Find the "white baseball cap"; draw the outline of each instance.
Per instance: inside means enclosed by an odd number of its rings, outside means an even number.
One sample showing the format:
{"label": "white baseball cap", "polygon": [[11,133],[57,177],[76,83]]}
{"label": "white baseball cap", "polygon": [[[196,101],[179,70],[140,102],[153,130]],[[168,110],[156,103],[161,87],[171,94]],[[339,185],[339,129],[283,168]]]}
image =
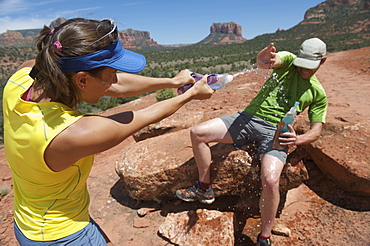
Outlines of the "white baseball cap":
{"label": "white baseball cap", "polygon": [[309,69],[314,69],[318,68],[322,59],[326,57],[326,45],[321,39],[317,38],[312,38],[304,41],[301,45],[300,50],[298,54],[293,63],[295,66],[304,68]]}

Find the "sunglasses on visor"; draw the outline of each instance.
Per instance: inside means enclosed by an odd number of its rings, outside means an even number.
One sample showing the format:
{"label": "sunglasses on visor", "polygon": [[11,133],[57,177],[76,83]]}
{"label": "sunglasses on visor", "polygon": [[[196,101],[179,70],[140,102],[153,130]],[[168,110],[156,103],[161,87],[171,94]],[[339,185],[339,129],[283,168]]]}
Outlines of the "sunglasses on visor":
{"label": "sunglasses on visor", "polygon": [[93,44],[88,45],[87,47],[95,46],[99,44],[102,40],[114,32],[118,32],[117,30],[117,26],[114,20],[110,18],[106,19],[104,19],[100,22],[104,23],[102,22],[108,22],[106,21],[110,22],[110,24],[112,28],[110,31],[100,38],[92,43]]}

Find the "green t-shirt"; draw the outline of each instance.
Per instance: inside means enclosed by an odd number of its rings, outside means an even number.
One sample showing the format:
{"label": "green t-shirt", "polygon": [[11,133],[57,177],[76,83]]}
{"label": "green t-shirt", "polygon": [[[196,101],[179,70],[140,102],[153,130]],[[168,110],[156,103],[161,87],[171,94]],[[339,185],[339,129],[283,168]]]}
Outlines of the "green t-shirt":
{"label": "green t-shirt", "polygon": [[272,74],[262,87],[258,94],[244,110],[246,112],[262,119],[276,126],[294,104],[296,100],[300,103],[297,108],[297,115],[303,111],[308,107],[309,121],[311,122],[320,122],[325,123],[327,107],[327,99],[325,91],[315,75],[308,79],[303,79],[298,72],[297,67],[292,64],[296,56],[289,52],[284,51],[276,54],[281,58],[282,63],[280,67],[274,68]]}

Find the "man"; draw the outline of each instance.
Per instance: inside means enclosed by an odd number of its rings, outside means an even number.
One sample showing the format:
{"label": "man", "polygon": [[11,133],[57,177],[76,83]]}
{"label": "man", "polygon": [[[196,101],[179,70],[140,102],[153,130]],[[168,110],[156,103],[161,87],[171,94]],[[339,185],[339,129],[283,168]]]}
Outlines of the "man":
{"label": "man", "polygon": [[[252,141],[258,143],[258,152],[257,156],[261,162],[261,172],[262,190],[259,204],[261,213],[262,229],[257,239],[257,245],[272,245],[271,232],[280,199],[279,188],[279,179],[287,157],[288,145],[302,145],[310,143],[318,139],[325,121],[327,106],[327,99],[325,91],[314,74],[326,60],[326,44],[318,38],[311,38],[302,43],[298,56],[286,51],[277,53],[273,43],[261,50],[257,57],[258,66],[265,69],[273,67],[273,74],[266,82],[258,94],[243,111],[240,111],[236,114],[213,119],[195,126],[191,130],[191,138],[194,156],[198,169],[199,178],[194,186],[187,189],[177,190],[176,195],[184,201],[192,201],[196,200],[208,204],[212,203],[215,199],[211,184],[210,170],[211,160],[211,153],[208,143],[212,142],[242,144]],[[282,150],[274,149],[272,145],[276,127],[287,111],[293,106],[296,101],[300,102],[297,109],[298,114],[307,108],[310,122],[310,130],[298,136],[292,126],[288,124],[289,132],[283,133],[279,136],[280,144],[287,146]]]}

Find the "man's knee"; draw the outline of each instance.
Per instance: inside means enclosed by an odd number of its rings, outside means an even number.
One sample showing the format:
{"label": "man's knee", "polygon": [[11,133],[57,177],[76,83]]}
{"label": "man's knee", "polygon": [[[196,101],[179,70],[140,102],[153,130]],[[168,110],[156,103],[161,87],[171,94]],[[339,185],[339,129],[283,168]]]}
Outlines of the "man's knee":
{"label": "man's knee", "polygon": [[268,173],[270,174],[261,175],[262,183],[262,188],[270,192],[278,191],[279,187],[279,183],[280,175],[272,174],[274,173]]}
{"label": "man's knee", "polygon": [[[207,125],[207,122],[206,122],[193,126],[190,130],[190,134],[192,141],[205,142],[210,138],[212,138],[216,131],[215,127],[211,124]],[[210,132],[210,128],[212,128],[212,129]]]}
{"label": "man's knee", "polygon": [[201,127],[198,126],[200,125],[195,125],[197,126],[193,126],[190,130],[190,136],[192,140],[197,140],[201,138],[199,137],[203,135],[203,133]]}

